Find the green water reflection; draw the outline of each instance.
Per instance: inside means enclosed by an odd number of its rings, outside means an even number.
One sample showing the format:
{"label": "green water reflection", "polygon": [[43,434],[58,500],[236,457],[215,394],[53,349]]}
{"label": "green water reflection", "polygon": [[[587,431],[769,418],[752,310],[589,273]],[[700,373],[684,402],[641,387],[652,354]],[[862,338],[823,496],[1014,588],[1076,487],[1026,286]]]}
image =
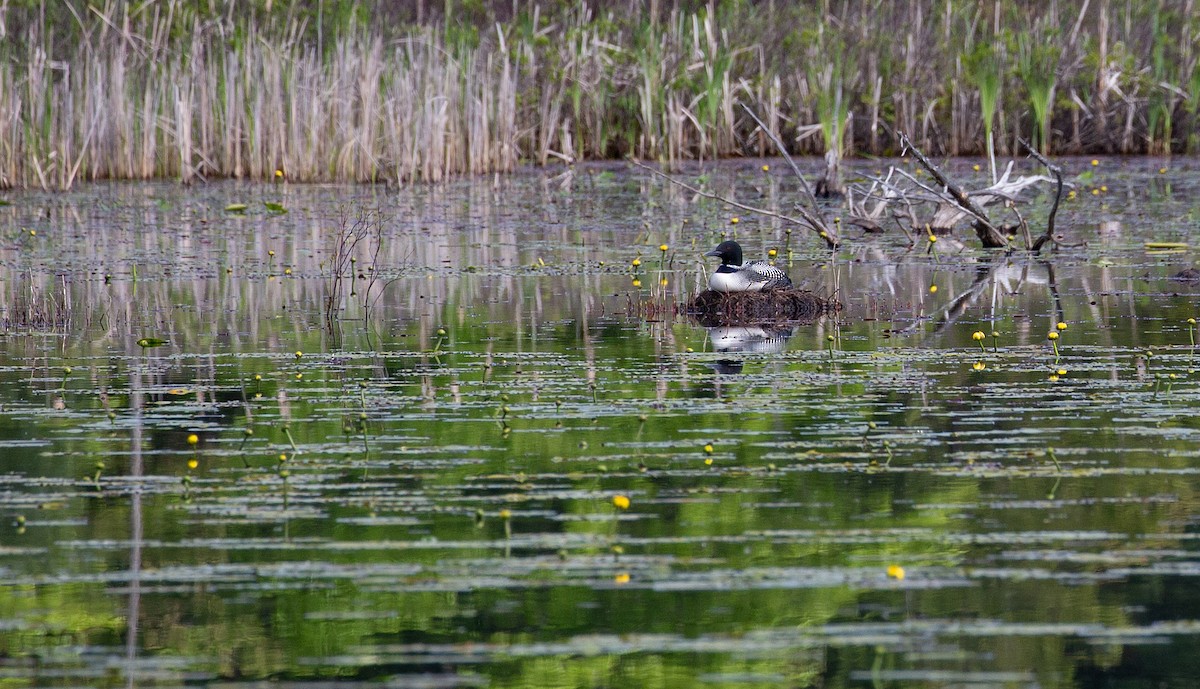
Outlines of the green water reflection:
{"label": "green water reflection", "polygon": [[[0,340],[0,679],[8,686],[158,686],[356,680],[398,686],[1142,687],[1191,687],[1197,633],[1197,380],[1187,319],[1196,316],[1194,286],[1170,279],[1192,254],[1147,252],[1144,241],[1186,241],[1195,218],[1189,162],[1176,161],[1170,186],[1157,177],[1158,162],[1112,164],[1106,197],[1079,196],[1058,220],[1079,246],[1039,260],[986,253],[945,239],[938,257],[909,249],[902,237],[855,237],[834,257],[772,221],[759,221],[616,168],[582,168],[568,177],[531,172],[494,182],[394,191],[357,187],[100,185],[62,196],[13,195],[0,210],[4,336]],[[758,255],[775,247],[796,280],[841,302],[841,313],[779,331],[709,331],[674,311],[704,284],[703,250],[731,232]],[[797,193],[789,178],[730,163],[705,180],[716,190],[785,210]],[[338,229],[364,207],[382,212],[378,247],[364,239],[339,289],[331,279]],[[1046,335],[1063,321],[1057,358]],[[286,215],[257,210],[263,200],[285,205]]]}

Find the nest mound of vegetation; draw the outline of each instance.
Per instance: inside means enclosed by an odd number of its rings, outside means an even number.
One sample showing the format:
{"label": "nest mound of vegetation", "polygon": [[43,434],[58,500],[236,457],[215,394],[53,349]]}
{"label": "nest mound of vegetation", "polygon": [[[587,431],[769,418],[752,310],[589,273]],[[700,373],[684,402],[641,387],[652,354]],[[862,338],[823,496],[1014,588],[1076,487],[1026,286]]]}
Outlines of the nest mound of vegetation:
{"label": "nest mound of vegetation", "polygon": [[686,311],[706,327],[736,325],[781,323],[792,321],[812,321],[823,315],[839,311],[842,305],[834,299],[825,297],[803,290],[788,289],[756,292],[724,292],[705,290],[687,304]]}
{"label": "nest mound of vegetation", "polygon": [[1188,283],[1200,283],[1200,270],[1193,268],[1187,268],[1173,275],[1171,279],[1176,281]]}

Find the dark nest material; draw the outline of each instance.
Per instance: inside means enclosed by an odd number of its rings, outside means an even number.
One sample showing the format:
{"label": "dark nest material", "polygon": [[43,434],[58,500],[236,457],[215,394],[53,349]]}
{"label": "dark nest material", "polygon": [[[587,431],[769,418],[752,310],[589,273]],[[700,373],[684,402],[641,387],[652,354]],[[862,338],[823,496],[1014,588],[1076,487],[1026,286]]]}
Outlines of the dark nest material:
{"label": "dark nest material", "polygon": [[1170,278],[1173,280],[1188,283],[1200,283],[1200,270],[1193,268],[1187,268],[1177,273]]}
{"label": "dark nest material", "polygon": [[812,321],[825,314],[837,312],[842,307],[835,299],[822,297],[809,291],[790,289],[755,292],[721,292],[710,290],[703,291],[687,305],[686,311],[706,327],[737,325],[781,323],[791,321]]}

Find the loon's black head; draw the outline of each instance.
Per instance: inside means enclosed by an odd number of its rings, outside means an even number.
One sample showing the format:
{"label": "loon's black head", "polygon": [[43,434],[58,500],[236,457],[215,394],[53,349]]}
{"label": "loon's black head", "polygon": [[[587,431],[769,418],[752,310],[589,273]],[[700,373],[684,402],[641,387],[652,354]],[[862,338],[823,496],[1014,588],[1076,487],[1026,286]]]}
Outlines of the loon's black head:
{"label": "loon's black head", "polygon": [[724,265],[740,266],[743,262],[743,254],[742,249],[736,241],[731,240],[727,240],[722,242],[713,250],[704,254],[707,257],[719,257]]}

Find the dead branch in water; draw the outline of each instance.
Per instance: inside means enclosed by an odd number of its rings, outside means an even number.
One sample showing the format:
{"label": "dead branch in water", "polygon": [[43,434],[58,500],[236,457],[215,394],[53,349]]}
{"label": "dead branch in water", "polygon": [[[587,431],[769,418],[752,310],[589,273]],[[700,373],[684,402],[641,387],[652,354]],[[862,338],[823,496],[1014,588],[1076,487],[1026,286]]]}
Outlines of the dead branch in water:
{"label": "dead branch in water", "polygon": [[1037,254],[1047,241],[1058,243],[1054,236],[1055,218],[1061,199],[1063,187],[1061,168],[1052,164],[1027,142],[1023,139],[1018,139],[1019,143],[1025,147],[1033,157],[1046,167],[1055,176],[1056,186],[1055,198],[1047,219],[1047,226],[1044,234],[1035,241],[1029,248],[1032,253]]}
{"label": "dead branch in water", "polygon": [[1007,246],[1007,239],[991,222],[985,211],[973,201],[968,193],[944,175],[915,145],[904,132],[897,132],[903,150],[911,152],[918,161],[946,190],[946,195],[967,212],[976,218],[974,225],[977,235],[985,248],[999,248]]}
{"label": "dead branch in water", "polygon": [[823,198],[832,198],[844,196],[847,190],[842,180],[840,168],[841,156],[835,150],[827,150],[824,157],[826,165],[824,174],[818,181],[816,188],[816,194]]}
{"label": "dead branch in water", "polygon": [[797,177],[804,192],[810,208],[806,209],[802,206],[796,206],[797,210],[805,219],[827,242],[831,248],[838,246],[839,238],[824,222],[813,191],[800,169],[788,153],[784,145],[745,103],[738,102],[740,106],[756,123],[759,129],[772,141],[776,148],[788,163]]}
{"label": "dead branch in water", "polygon": [[745,211],[779,219],[799,225],[808,227],[818,234],[829,248],[837,248],[838,244],[836,237],[831,231],[819,229],[824,223],[814,223],[809,217],[809,213],[804,209],[799,209],[804,219],[796,218],[764,209],[749,206],[725,197],[698,189],[678,180],[667,174],[631,159],[630,163],[689,191],[698,195],[725,203]]}
{"label": "dead branch in water", "polygon": [[787,151],[786,147],[749,107],[739,101],[739,105],[756,123],[759,128],[773,143],[780,154],[788,163],[796,175],[811,207],[813,212],[819,214],[820,210],[812,190],[802,172]]}
{"label": "dead branch in water", "polygon": [[[985,248],[1011,248],[1012,235],[1023,234],[1025,247],[1034,251],[1047,241],[1053,240],[1053,216],[1058,206],[1057,195],[1055,206],[1051,212],[1050,235],[1036,242],[1031,237],[1024,217],[1016,205],[1020,192],[1039,183],[1056,181],[1061,185],[1061,173],[1054,168],[1055,178],[1038,175],[1013,176],[1015,161],[1010,161],[999,179],[990,186],[970,191],[954,182],[902,133],[897,133],[903,146],[933,178],[931,182],[924,182],[902,168],[892,167],[884,177],[867,177],[871,182],[869,187],[852,185],[848,193],[848,214],[850,222],[870,231],[881,227],[885,213],[889,212],[911,241],[909,230],[905,229],[903,220],[907,219],[913,231],[941,234],[949,233],[959,220],[970,219],[976,234]],[[989,217],[987,207],[1000,204],[1017,218],[1015,224],[1003,225]],[[932,215],[925,222],[919,221],[914,207],[931,203],[934,207]],[[1049,162],[1039,156],[1039,160],[1048,166]]]}
{"label": "dead branch in water", "polygon": [[[1050,178],[1039,176],[1023,176],[1010,180],[1014,164],[1011,160],[1001,176],[992,186],[967,193],[981,210],[996,203],[1005,202],[1007,206],[1016,201],[1021,191],[1040,182],[1049,182]],[[943,203],[937,210],[930,222],[932,228],[937,230],[950,228],[960,219],[968,214],[958,206],[950,203]]]}

